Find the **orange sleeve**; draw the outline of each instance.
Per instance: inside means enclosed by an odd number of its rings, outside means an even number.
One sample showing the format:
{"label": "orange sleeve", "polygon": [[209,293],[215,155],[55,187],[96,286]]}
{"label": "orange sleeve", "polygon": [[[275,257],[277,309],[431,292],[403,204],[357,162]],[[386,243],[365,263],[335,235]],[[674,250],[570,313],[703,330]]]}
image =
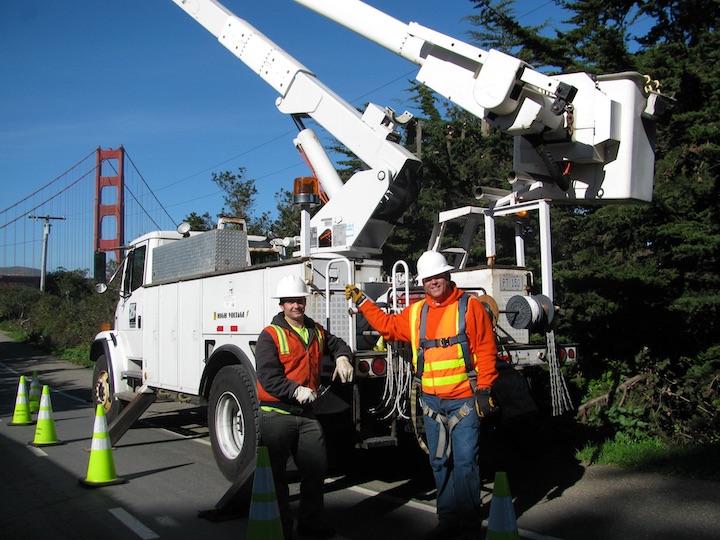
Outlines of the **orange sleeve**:
{"label": "orange sleeve", "polygon": [[359,307],[359,311],[363,314],[372,328],[379,332],[385,340],[403,341],[410,342],[411,338],[410,332],[409,313],[409,308],[405,308],[400,314],[388,314],[379,308],[375,303],[367,298]]}
{"label": "orange sleeve", "polygon": [[475,357],[475,367],[477,374],[477,388],[491,387],[497,376],[495,364],[497,357],[496,339],[492,327],[490,318],[481,303],[474,297],[470,297],[468,304],[468,309],[466,315],[466,331],[470,344],[470,348]]}

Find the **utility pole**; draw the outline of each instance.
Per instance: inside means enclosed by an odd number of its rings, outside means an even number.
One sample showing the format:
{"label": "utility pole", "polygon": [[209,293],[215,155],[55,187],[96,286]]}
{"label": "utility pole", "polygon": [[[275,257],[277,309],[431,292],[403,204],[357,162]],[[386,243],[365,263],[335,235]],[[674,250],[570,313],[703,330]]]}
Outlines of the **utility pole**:
{"label": "utility pole", "polygon": [[46,269],[47,259],[47,249],[51,225],[50,220],[64,220],[67,218],[45,215],[47,216],[39,216],[29,215],[29,219],[40,219],[44,220],[41,267],[40,290],[44,292],[45,288]]}

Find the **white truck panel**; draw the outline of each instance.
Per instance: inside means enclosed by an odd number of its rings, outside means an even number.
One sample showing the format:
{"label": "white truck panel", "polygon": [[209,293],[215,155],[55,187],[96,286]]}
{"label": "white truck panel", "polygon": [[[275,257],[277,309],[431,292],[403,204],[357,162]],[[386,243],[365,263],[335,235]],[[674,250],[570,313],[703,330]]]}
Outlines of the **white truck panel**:
{"label": "white truck panel", "polygon": [[180,315],[178,311],[178,283],[173,283],[160,287],[158,316],[159,322],[159,358],[157,375],[153,373],[150,374],[150,382],[156,381],[163,381],[163,387],[174,390],[178,388],[178,319]]}
{"label": "white truck panel", "polygon": [[202,372],[204,356],[201,337],[201,303],[202,281],[198,279],[179,283],[178,311],[179,315],[178,326],[178,340],[179,348],[177,356],[178,362],[178,383],[180,391],[193,394],[197,393]]}

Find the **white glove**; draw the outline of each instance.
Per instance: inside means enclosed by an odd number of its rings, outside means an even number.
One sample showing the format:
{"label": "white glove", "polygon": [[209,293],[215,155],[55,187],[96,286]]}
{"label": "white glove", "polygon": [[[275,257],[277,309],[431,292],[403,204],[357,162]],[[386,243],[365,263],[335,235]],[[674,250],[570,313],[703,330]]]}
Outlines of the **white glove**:
{"label": "white glove", "polygon": [[293,396],[300,404],[310,403],[314,401],[317,397],[316,393],[311,388],[303,386],[298,386],[295,390]]}
{"label": "white glove", "polygon": [[332,376],[332,381],[339,377],[342,384],[353,380],[354,369],[351,364],[347,356],[341,356],[336,359],[336,367]]}

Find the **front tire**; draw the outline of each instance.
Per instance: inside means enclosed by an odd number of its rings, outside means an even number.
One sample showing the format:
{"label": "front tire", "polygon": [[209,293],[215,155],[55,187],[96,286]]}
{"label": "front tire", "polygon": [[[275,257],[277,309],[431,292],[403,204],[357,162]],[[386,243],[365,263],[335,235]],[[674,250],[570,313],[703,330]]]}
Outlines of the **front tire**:
{"label": "front tire", "polygon": [[247,466],[255,463],[259,431],[258,405],[254,382],[246,368],[240,365],[230,365],[222,368],[213,380],[209,396],[208,409],[208,422],[212,447],[216,463],[225,477],[232,482],[238,479]]}
{"label": "front tire", "polygon": [[93,385],[91,391],[91,399],[95,405],[102,404],[107,421],[109,424],[121,413],[125,403],[118,399],[115,394],[114,381],[111,364],[103,353],[96,359],[93,375]]}

